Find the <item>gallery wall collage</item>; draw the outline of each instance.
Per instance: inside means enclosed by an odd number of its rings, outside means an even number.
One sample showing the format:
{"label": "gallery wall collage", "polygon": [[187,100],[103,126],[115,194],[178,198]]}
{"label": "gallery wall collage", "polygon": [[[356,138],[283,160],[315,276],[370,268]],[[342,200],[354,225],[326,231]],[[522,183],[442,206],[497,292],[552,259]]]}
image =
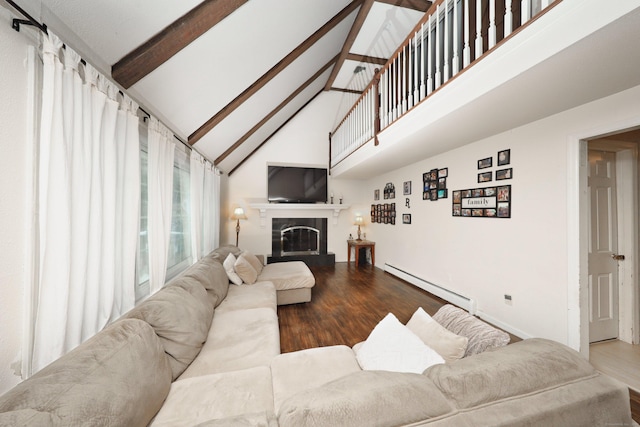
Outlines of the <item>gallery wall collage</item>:
{"label": "gallery wall collage", "polygon": [[[498,151],[495,157],[495,171],[494,169],[494,156],[483,158],[477,161],[477,184],[484,184],[472,188],[452,191],[452,217],[499,218],[511,218],[512,185],[497,182],[513,179],[513,170],[511,166],[511,153],[510,149]],[[422,201],[436,201],[448,198],[447,179],[449,175],[449,169],[446,167],[423,172]],[[371,204],[371,222],[376,223],[396,225],[396,202],[391,202]],[[396,195],[395,185],[389,181],[383,189],[383,200],[394,200]],[[412,181],[404,181],[403,186],[403,196],[411,195],[412,189]],[[411,224],[411,213],[402,213],[402,224]],[[375,189],[374,194],[374,201],[380,201],[380,189]],[[406,196],[403,208],[410,209],[410,199]],[[494,182],[494,185],[488,184]]]}

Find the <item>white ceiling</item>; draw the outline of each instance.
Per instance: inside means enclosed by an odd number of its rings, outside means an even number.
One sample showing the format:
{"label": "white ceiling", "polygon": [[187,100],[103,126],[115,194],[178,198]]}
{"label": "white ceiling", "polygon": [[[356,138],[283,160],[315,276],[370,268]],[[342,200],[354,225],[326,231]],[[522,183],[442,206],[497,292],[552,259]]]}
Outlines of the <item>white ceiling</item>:
{"label": "white ceiling", "polygon": [[[149,112],[159,118],[184,140],[254,85],[292,51],[352,3],[351,0],[250,0],[131,86],[125,90]],[[341,53],[360,11],[358,7],[197,141],[194,147],[212,161],[220,160],[216,165],[225,172],[232,171],[276,130],[326,86],[332,72],[332,66],[309,84],[311,78]],[[133,1],[75,0],[15,0],[18,4],[53,31],[105,74],[110,75],[113,65],[201,3],[195,0],[141,0]],[[389,58],[424,14],[424,10],[415,10],[401,5],[416,4],[428,5],[426,1],[385,0],[373,2],[348,53],[383,59]],[[379,65],[351,60],[344,60],[331,88],[361,91],[368,84]],[[221,5],[243,3],[236,0],[209,0]],[[369,0],[355,0],[355,4],[371,5]],[[264,119],[280,105],[280,110],[269,119]],[[283,104],[300,87],[299,94]],[[238,147],[221,158],[234,144]],[[363,67],[362,72],[354,73],[355,67]]]}

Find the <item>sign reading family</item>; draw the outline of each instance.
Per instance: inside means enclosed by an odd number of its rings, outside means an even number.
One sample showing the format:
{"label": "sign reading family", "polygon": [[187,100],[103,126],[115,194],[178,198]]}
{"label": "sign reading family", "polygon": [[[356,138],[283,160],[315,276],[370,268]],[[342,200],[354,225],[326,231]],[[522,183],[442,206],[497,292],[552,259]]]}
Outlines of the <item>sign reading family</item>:
{"label": "sign reading family", "polygon": [[475,217],[511,218],[511,185],[502,186],[453,191],[453,205],[452,216]]}

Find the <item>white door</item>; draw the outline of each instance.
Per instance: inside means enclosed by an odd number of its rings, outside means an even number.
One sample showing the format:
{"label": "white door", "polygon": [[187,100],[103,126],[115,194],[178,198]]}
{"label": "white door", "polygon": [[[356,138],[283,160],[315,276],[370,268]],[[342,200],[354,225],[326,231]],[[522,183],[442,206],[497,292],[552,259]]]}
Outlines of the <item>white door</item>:
{"label": "white door", "polygon": [[589,300],[590,318],[589,343],[618,337],[619,318],[618,283],[618,240],[616,200],[616,188],[615,153],[595,150],[589,150],[589,174],[588,183],[590,191],[590,217],[589,268]]}

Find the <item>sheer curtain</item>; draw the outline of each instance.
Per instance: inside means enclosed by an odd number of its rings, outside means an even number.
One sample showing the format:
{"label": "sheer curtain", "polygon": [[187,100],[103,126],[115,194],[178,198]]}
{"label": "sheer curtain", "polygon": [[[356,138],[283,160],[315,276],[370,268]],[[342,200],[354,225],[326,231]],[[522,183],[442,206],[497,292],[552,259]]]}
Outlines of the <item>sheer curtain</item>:
{"label": "sheer curtain", "polygon": [[203,201],[204,183],[205,160],[200,154],[191,149],[190,158],[190,180],[191,202],[191,238],[193,259],[195,263],[198,260],[204,255],[202,245],[203,240],[202,235]]}
{"label": "sheer curtain", "polygon": [[35,372],[87,339],[133,306],[135,274],[131,264],[135,259],[137,232],[131,230],[132,224],[137,227],[139,207],[139,165],[139,143],[137,129],[136,104],[125,97],[121,105],[117,100],[118,92],[116,87],[89,65],[82,66],[78,55],[68,47],[62,52],[62,42],[52,33],[43,37],[43,78],[38,177],[38,223],[39,281],[34,303],[36,315],[32,326],[34,338],[32,365]]}
{"label": "sheer curtain", "polygon": [[170,239],[172,212],[173,180],[173,168],[175,152],[175,145],[173,141],[173,134],[161,123],[151,116],[148,131],[148,217],[149,277],[150,295],[156,292],[165,284]]}

